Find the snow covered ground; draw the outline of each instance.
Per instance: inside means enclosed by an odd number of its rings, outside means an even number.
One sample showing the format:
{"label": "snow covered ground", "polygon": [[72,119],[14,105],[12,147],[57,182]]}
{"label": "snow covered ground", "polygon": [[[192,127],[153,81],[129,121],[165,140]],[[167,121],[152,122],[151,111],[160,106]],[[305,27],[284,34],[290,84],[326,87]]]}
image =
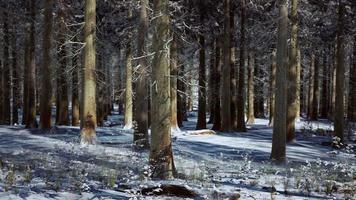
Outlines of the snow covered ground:
{"label": "snow covered ground", "polygon": [[228,199],[240,195],[240,199],[355,199],[356,187],[356,163],[355,144],[350,142],[346,149],[337,150],[321,144],[331,141],[330,133],[332,129],[331,124],[325,121],[309,123],[301,121],[297,123],[297,142],[287,145],[287,153],[288,163],[282,166],[273,165],[269,159],[271,148],[272,129],[268,127],[268,119],[257,119],[255,124],[248,127],[248,133],[218,133],[214,135],[192,134],[196,121],[195,117],[190,118],[181,131],[173,133],[173,143],[175,164],[179,174],[177,179],[166,181],[156,181],[149,178],[150,170],[148,163],[148,151],[135,151],[132,147],[132,132],[123,129],[122,122],[122,116],[112,115],[106,123],[107,127],[99,127],[97,133],[99,144],[95,146],[79,146],[79,128],[62,126],[54,128],[51,132],[45,133],[37,129],[27,130],[20,126],[0,126],[0,199],[179,199],[179,197],[142,195],[142,189],[167,184],[181,185],[197,193],[196,199]]}

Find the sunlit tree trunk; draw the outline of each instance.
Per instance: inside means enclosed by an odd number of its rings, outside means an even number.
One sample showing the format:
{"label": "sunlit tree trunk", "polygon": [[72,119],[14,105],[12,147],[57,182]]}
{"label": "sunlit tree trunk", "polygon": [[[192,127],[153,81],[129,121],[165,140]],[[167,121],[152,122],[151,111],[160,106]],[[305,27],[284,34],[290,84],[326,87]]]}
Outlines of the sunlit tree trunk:
{"label": "sunlit tree trunk", "polygon": [[[132,75],[132,49],[131,44],[132,36],[130,32],[128,35],[128,40],[126,46],[126,74],[125,79],[126,83],[125,92],[125,104],[124,121],[125,125],[124,129],[131,129],[133,125],[133,96]],[[131,7],[128,11],[128,18],[131,19],[132,17],[132,12]]]}
{"label": "sunlit tree trunk", "polygon": [[[171,88],[170,86],[171,98],[171,124],[172,132],[179,131],[177,115],[177,105],[178,107],[177,100],[177,87],[178,67],[178,55],[177,50],[178,52],[177,41],[177,36],[173,34],[173,38],[171,46],[170,59],[170,80]],[[198,117],[198,121],[199,123],[199,119]]]}
{"label": "sunlit tree trunk", "polygon": [[345,5],[339,0],[338,17],[338,22],[337,45],[337,55],[336,78],[335,105],[334,122],[334,128],[335,136],[339,137],[342,144],[344,141],[344,106],[345,74],[345,56],[344,21],[344,15]]}
{"label": "sunlit tree trunk", "polygon": [[269,113],[269,126],[273,126],[275,100],[276,76],[276,67],[277,63],[276,58],[276,51],[274,50],[271,55],[271,61],[270,76],[269,85],[270,83],[269,90],[270,90],[269,93],[270,99],[269,104],[270,102]]}
{"label": "sunlit tree trunk", "polygon": [[297,112],[298,108],[297,101],[298,95],[297,97],[298,83],[298,72],[297,74],[298,66],[298,48],[297,44],[298,32],[298,21],[297,16],[298,0],[292,0],[291,5],[292,3],[291,12],[291,24],[292,22],[291,31],[291,41],[290,48],[289,63],[288,72],[287,107],[287,142],[292,142],[295,138],[295,120],[297,117]]}
{"label": "sunlit tree trunk", "polygon": [[206,127],[206,80],[205,61],[205,40],[203,35],[199,35],[199,42],[200,46],[199,55],[199,76],[198,103],[198,119],[196,129],[205,129]]}
{"label": "sunlit tree trunk", "polygon": [[83,117],[82,117],[85,122],[83,122],[83,126],[81,129],[81,144],[95,144],[96,136],[95,127],[96,129],[96,91],[95,93],[96,85],[95,71],[96,59],[95,39],[96,21],[96,0],[85,0],[85,15],[84,38],[85,45],[84,52],[83,82],[82,88],[83,96],[82,103]]}
{"label": "sunlit tree trunk", "polygon": [[241,0],[241,18],[240,29],[241,33],[240,44],[240,61],[238,82],[237,95],[237,131],[241,131],[244,132],[246,131],[245,120],[245,97],[244,92],[245,94],[245,88],[244,84],[245,80],[245,40],[246,18],[246,4],[245,0]]}
{"label": "sunlit tree trunk", "polygon": [[288,65],[287,48],[288,26],[288,9],[286,0],[278,0],[279,8],[278,32],[277,51],[277,57],[276,80],[275,107],[273,129],[272,148],[271,159],[280,162],[284,162],[286,157],[286,122],[287,118],[286,114],[287,102],[287,71]]}
{"label": "sunlit tree trunk", "polygon": [[51,73],[52,65],[51,67],[52,62],[51,53],[52,45],[51,41],[52,27],[52,20],[53,0],[45,1],[44,21],[43,44],[43,62],[41,72],[42,73],[41,80],[42,87],[40,95],[40,125],[41,129],[48,130],[51,128],[51,110],[52,84]]}
{"label": "sunlit tree trunk", "polygon": [[37,125],[36,114],[36,108],[35,87],[36,72],[35,53],[35,5],[35,0],[31,0],[30,5],[31,21],[29,29],[29,53],[28,51],[29,56],[27,84],[28,84],[28,100],[27,104],[28,108],[26,128],[37,128],[38,124]]}
{"label": "sunlit tree trunk", "polygon": [[170,28],[168,2],[168,0],[154,0],[153,4],[154,6],[154,14],[155,18],[153,26],[154,26],[153,43],[153,52],[155,52],[152,65],[152,80],[151,89],[152,93],[151,110],[152,121],[151,130],[151,139],[150,162],[152,169],[152,178],[165,179],[172,178],[175,170],[174,167],[171,136],[171,122],[170,87],[169,48],[165,45],[169,44],[170,36],[169,32]]}
{"label": "sunlit tree trunk", "polygon": [[138,71],[137,90],[136,95],[137,97],[135,113],[135,119],[137,123],[137,132],[134,136],[134,143],[139,146],[143,148],[149,148],[148,129],[148,101],[149,97],[148,88],[148,67],[146,53],[146,47],[147,43],[146,40],[148,28],[148,18],[147,14],[148,0],[140,0],[141,7],[140,10],[140,18],[138,34],[137,47],[137,56],[140,58],[138,62],[139,64]]}
{"label": "sunlit tree trunk", "polygon": [[254,109],[254,69],[255,65],[254,60],[254,55],[252,51],[249,54],[248,73],[248,78],[247,82],[248,88],[248,99],[247,104],[248,102],[247,117],[247,124],[252,124],[255,122]]}

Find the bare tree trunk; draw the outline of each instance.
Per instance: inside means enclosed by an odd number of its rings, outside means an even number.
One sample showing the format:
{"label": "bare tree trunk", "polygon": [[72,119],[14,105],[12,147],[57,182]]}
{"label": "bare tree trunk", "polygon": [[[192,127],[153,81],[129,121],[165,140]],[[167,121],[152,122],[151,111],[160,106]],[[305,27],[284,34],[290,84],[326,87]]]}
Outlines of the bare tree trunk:
{"label": "bare tree trunk", "polygon": [[314,76],[313,74],[314,80],[313,78],[314,83],[313,85],[314,89],[313,90],[313,94],[311,108],[311,114],[310,119],[314,121],[318,120],[318,106],[319,88],[319,59],[317,58],[315,58],[314,71]]}
{"label": "bare tree trunk", "polygon": [[344,93],[345,85],[344,87],[345,77],[345,52],[344,29],[344,16],[343,18],[345,8],[344,5],[341,0],[339,0],[339,14],[338,23],[337,46],[337,55],[336,78],[335,105],[334,122],[334,128],[335,136],[337,136],[342,144],[344,143]]}
{"label": "bare tree trunk", "polygon": [[[3,93],[0,94],[3,95],[3,100],[1,105],[3,110],[3,124],[10,125],[11,123],[11,100],[10,102],[11,94],[11,72],[9,50],[10,44],[9,35],[8,14],[7,12],[3,12],[3,28],[4,34],[3,38],[4,42],[3,45],[4,51],[3,55],[4,59],[3,71],[2,76],[3,74]],[[6,3],[7,8],[8,7],[8,3]]]}
{"label": "bare tree trunk", "polygon": [[178,91],[177,98],[177,104],[178,108],[177,111],[177,117],[178,125],[179,127],[183,127],[183,121],[187,121],[187,112],[186,91],[186,87],[185,83],[183,79],[184,79],[185,68],[184,65],[178,65],[181,67],[178,67],[178,74],[177,87]]}
{"label": "bare tree trunk", "polygon": [[254,111],[254,69],[255,65],[254,60],[254,55],[252,51],[249,53],[249,57],[248,74],[248,82],[247,80],[248,88],[248,107],[247,120],[247,124],[254,124],[255,120]]}
{"label": "bare tree trunk", "polygon": [[[173,38],[170,51],[171,49],[170,70],[170,80],[171,88],[170,86],[171,98],[171,124],[172,132],[179,131],[177,115],[177,105],[178,107],[177,100],[177,84],[178,70],[178,66],[177,39],[176,35],[173,34]],[[199,123],[199,119],[198,117],[198,121]]]}
{"label": "bare tree trunk", "polygon": [[44,22],[44,27],[45,27],[43,35],[43,63],[41,71],[42,75],[41,80],[42,87],[40,97],[40,125],[41,129],[47,130],[51,129],[51,108],[52,86],[51,71],[52,65],[51,67],[52,62],[51,53],[52,45],[51,41],[52,27],[52,20],[53,0],[45,1]]}
{"label": "bare tree trunk", "polygon": [[59,107],[58,112],[59,110],[58,117],[58,125],[69,125],[69,112],[68,108],[69,104],[68,98],[68,94],[67,69],[67,57],[66,59],[67,53],[65,44],[66,42],[66,29],[64,8],[60,8],[58,16],[59,22],[59,31],[58,35],[59,41],[58,53],[59,57],[59,88],[58,86],[59,92]]}
{"label": "bare tree trunk", "polygon": [[231,48],[230,50],[231,42],[231,30],[230,17],[231,1],[229,0],[224,0],[224,29],[223,52],[223,61],[222,76],[221,99],[221,131],[227,131],[227,132],[232,130],[231,115],[231,97],[230,99],[231,93]]}
{"label": "bare tree trunk", "polygon": [[288,66],[287,47],[288,25],[288,9],[287,5],[286,0],[279,0],[279,14],[278,31],[277,54],[276,82],[275,106],[273,130],[272,149],[271,155],[271,159],[280,162],[284,162],[286,157],[286,122],[287,118],[286,114],[287,102],[287,85],[286,87],[287,79],[287,70]]}
{"label": "bare tree trunk", "polygon": [[215,46],[215,42],[212,42],[211,46],[211,50],[209,56],[210,65],[209,68],[208,92],[208,96],[209,114],[210,114],[209,119],[207,123],[210,124],[214,122],[214,113],[215,115],[214,109],[215,101],[217,98],[216,99],[213,92],[214,88],[214,78],[213,78],[215,63],[214,51]]}
{"label": "bare tree trunk", "polygon": [[81,144],[95,144],[96,136],[95,127],[96,129],[96,98],[95,100],[96,92],[95,93],[96,85],[95,71],[96,59],[95,39],[96,21],[96,0],[85,0],[85,15],[84,38],[85,43],[84,54],[83,82],[83,98],[82,100],[83,120],[85,120],[81,129]]}
{"label": "bare tree trunk", "polygon": [[233,5],[232,3],[230,10],[230,27],[231,31],[230,38],[231,36],[230,42],[231,62],[230,60],[231,66],[231,71],[230,75],[231,81],[230,85],[231,95],[231,118],[232,128],[233,130],[237,130],[237,81],[236,71],[235,52],[235,36],[234,32],[235,28],[234,24],[235,24],[234,16],[235,10]]}
{"label": "bare tree trunk", "polygon": [[36,109],[35,88],[36,71],[35,54],[35,4],[35,0],[31,0],[30,5],[31,21],[29,29],[29,56],[28,77],[27,81],[28,87],[28,106],[28,113],[27,119],[26,128],[37,128],[38,124],[37,125],[36,114]]}
{"label": "bare tree trunk", "polygon": [[169,48],[165,48],[170,38],[169,32],[170,28],[168,4],[168,0],[154,0],[153,4],[154,6],[154,16],[158,16],[154,22],[153,48],[152,48],[155,53],[152,66],[152,84],[151,89],[152,93],[151,110],[152,120],[151,131],[151,139],[150,162],[152,169],[152,178],[165,179],[172,178],[175,172],[173,158],[171,135],[171,122],[170,87]]}
{"label": "bare tree trunk", "polygon": [[328,101],[329,97],[328,82],[328,70],[327,59],[327,55],[328,54],[324,53],[323,60],[323,68],[322,85],[322,89],[320,97],[320,117],[323,118],[327,118],[328,114],[328,107],[329,103]]}
{"label": "bare tree trunk", "polygon": [[79,82],[80,64],[79,57],[75,57],[73,61],[74,62],[73,65],[74,68],[72,72],[72,126],[79,126],[80,115],[79,102],[80,104],[79,100],[78,95],[79,97]]}
{"label": "bare tree trunk", "polygon": [[[128,36],[128,41],[126,45],[126,74],[125,81],[126,79],[125,99],[125,104],[124,121],[125,125],[124,129],[131,129],[133,126],[133,95],[132,76],[132,53],[131,44],[132,36],[130,32]],[[131,19],[132,17],[132,11],[130,7],[128,13],[128,18]]]}
{"label": "bare tree trunk", "polygon": [[219,99],[220,93],[221,67],[220,52],[220,48],[221,44],[220,39],[215,39],[214,44],[215,42],[215,60],[214,67],[212,75],[213,81],[214,82],[213,89],[213,94],[215,98],[214,103],[214,108],[213,112],[215,113],[214,116],[214,118],[212,130],[221,130],[221,118],[220,111],[221,113],[220,102],[220,97]]}
{"label": "bare tree trunk", "polygon": [[245,80],[245,28],[246,8],[246,4],[245,0],[242,0],[241,3],[241,28],[240,49],[240,60],[239,73],[238,71],[239,76],[238,80],[237,97],[237,131],[245,132],[246,131],[245,120],[245,96],[244,98],[245,88],[244,84]]}
{"label": "bare tree trunk", "polygon": [[295,117],[296,115],[296,121],[299,121],[301,116],[301,111],[302,93],[301,78],[301,55],[299,47],[297,50],[297,61],[296,84],[296,103],[295,107],[296,111]]}
{"label": "bare tree trunk", "polygon": [[336,43],[335,46],[332,48],[334,49],[332,57],[333,59],[331,74],[331,78],[332,82],[331,87],[331,96],[330,103],[331,101],[330,110],[330,114],[329,114],[332,121],[334,121],[335,108],[336,92],[336,76],[337,64],[337,60],[338,48]]}
{"label": "bare tree trunk", "polygon": [[[13,95],[12,102],[13,107],[12,108],[12,116],[13,114],[12,120],[12,124],[18,124],[19,122],[18,111],[20,104],[20,89],[21,91],[20,84],[19,70],[17,59],[18,59],[17,56],[17,39],[16,24],[13,25],[12,40],[12,79],[13,77],[12,86],[12,91]],[[1,66],[1,62],[0,64]]]}
{"label": "bare tree trunk", "polygon": [[203,35],[199,35],[199,42],[200,46],[199,57],[199,77],[198,104],[198,119],[196,128],[197,130],[206,128],[206,80],[205,61],[205,40]]}
{"label": "bare tree trunk", "polygon": [[23,101],[22,108],[23,106],[22,123],[24,125],[26,125],[28,120],[28,86],[29,68],[30,59],[29,50],[29,26],[26,26],[25,46],[24,59],[24,63],[23,82]]}
{"label": "bare tree trunk", "polygon": [[138,73],[139,77],[137,83],[137,100],[135,114],[135,119],[137,123],[137,134],[134,135],[134,143],[143,148],[149,148],[148,129],[148,101],[149,97],[148,88],[148,69],[147,58],[145,57],[146,51],[146,47],[147,43],[146,40],[148,28],[148,18],[147,14],[148,0],[140,0],[141,7],[140,10],[140,21],[137,44],[138,57],[143,57],[139,60],[139,64]]}
{"label": "bare tree trunk", "polygon": [[312,110],[313,105],[314,91],[314,86],[315,80],[314,82],[315,76],[314,78],[315,72],[315,56],[316,55],[312,54],[310,63],[309,76],[309,81],[308,98],[308,119],[311,119],[313,108]]}
{"label": "bare tree trunk", "polygon": [[297,102],[297,97],[298,99],[297,93],[298,87],[297,89],[298,80],[297,82],[298,74],[297,72],[298,68],[298,49],[297,45],[298,31],[297,11],[298,7],[298,0],[292,0],[291,17],[291,21],[292,25],[291,30],[291,41],[289,62],[288,73],[288,80],[287,111],[287,142],[291,142],[295,140],[295,121],[298,107]]}
{"label": "bare tree trunk", "polygon": [[273,125],[275,100],[276,76],[276,68],[277,64],[276,59],[276,51],[274,50],[271,55],[271,61],[270,78],[270,96],[270,101],[269,122],[269,126],[272,127]]}

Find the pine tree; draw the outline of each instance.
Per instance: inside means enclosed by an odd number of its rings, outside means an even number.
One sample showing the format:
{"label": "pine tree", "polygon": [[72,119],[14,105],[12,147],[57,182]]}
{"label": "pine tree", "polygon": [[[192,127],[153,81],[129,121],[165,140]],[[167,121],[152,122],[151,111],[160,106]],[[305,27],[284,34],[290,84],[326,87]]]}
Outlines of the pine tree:
{"label": "pine tree", "polygon": [[202,33],[199,37],[200,50],[199,51],[199,78],[198,107],[198,119],[196,128],[197,130],[206,128],[206,80],[205,61],[205,39]]}
{"label": "pine tree", "polygon": [[[3,12],[3,27],[4,35],[3,39],[4,41],[3,46],[4,50],[3,57],[4,55],[3,75],[3,91],[2,96],[3,94],[3,100],[1,105],[3,110],[3,124],[10,125],[11,123],[11,109],[10,111],[11,106],[10,102],[11,94],[11,72],[9,50],[10,45],[9,32],[9,27],[8,20],[9,20],[8,16],[8,12]],[[8,2],[7,5],[8,7]]]}
{"label": "pine tree", "polygon": [[[131,44],[132,36],[130,32],[128,35],[128,40],[126,46],[126,70],[125,79],[126,83],[125,94],[125,110],[124,115],[125,129],[131,129],[133,125],[133,96],[132,75],[132,57],[133,59],[132,53],[132,49]],[[128,18],[131,19],[132,17],[132,12],[131,8],[129,8],[128,13]]]}
{"label": "pine tree", "polygon": [[249,53],[248,66],[248,78],[247,82],[248,88],[248,99],[247,104],[248,102],[247,117],[247,124],[254,124],[255,119],[254,110],[254,69],[255,65],[254,60],[254,55],[252,51]]}
{"label": "pine tree", "polygon": [[274,50],[271,55],[271,66],[270,71],[269,90],[269,94],[270,98],[269,103],[270,103],[269,110],[269,125],[270,127],[273,126],[274,117],[275,99],[276,78],[276,64],[277,66],[276,59],[276,51]]}
{"label": "pine tree", "polygon": [[356,122],[356,36],[354,36],[353,53],[352,65],[350,71],[349,90],[349,96],[348,103],[349,101],[348,110],[348,120],[352,122]]}
{"label": "pine tree", "polygon": [[214,110],[212,111],[216,114],[214,114],[214,118],[212,130],[217,130],[215,131],[221,130],[221,116],[220,111],[221,113],[220,102],[220,98],[218,98],[220,95],[221,72],[221,62],[220,55],[221,47],[220,49],[221,44],[220,39],[215,39],[214,42],[215,59],[214,67],[212,75],[212,77],[214,84],[212,90],[213,96],[215,97],[214,104]]}

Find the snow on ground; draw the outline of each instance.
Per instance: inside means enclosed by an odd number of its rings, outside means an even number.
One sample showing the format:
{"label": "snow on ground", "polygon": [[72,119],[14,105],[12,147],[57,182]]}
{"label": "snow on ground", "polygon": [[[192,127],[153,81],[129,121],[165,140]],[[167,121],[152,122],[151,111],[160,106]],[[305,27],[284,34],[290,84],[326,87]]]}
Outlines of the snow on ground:
{"label": "snow on ground", "polygon": [[36,129],[27,130],[20,126],[0,126],[0,199],[158,199],[179,199],[175,197],[167,197],[144,196],[140,194],[141,189],[162,184],[172,184],[184,186],[198,193],[200,199],[227,199],[238,193],[242,199],[336,199],[355,198],[356,186],[356,170],[355,143],[350,143],[348,147],[340,151],[321,144],[332,140],[330,135],[320,133],[330,133],[332,126],[325,121],[311,123],[302,121],[297,123],[297,141],[287,147],[288,164],[276,166],[269,159],[271,148],[272,129],[268,127],[268,119],[257,119],[255,124],[248,127],[248,133],[219,133],[211,135],[192,134],[195,126],[196,118],[192,116],[180,132],[173,132],[173,143],[175,164],[179,174],[177,179],[165,181],[155,181],[148,178],[150,171],[148,164],[148,151],[135,151],[132,147],[132,131],[123,130],[122,117],[114,113],[106,123],[106,127],[99,127],[97,133],[99,144],[95,146],[79,146],[79,128],[60,126],[46,133]]}

